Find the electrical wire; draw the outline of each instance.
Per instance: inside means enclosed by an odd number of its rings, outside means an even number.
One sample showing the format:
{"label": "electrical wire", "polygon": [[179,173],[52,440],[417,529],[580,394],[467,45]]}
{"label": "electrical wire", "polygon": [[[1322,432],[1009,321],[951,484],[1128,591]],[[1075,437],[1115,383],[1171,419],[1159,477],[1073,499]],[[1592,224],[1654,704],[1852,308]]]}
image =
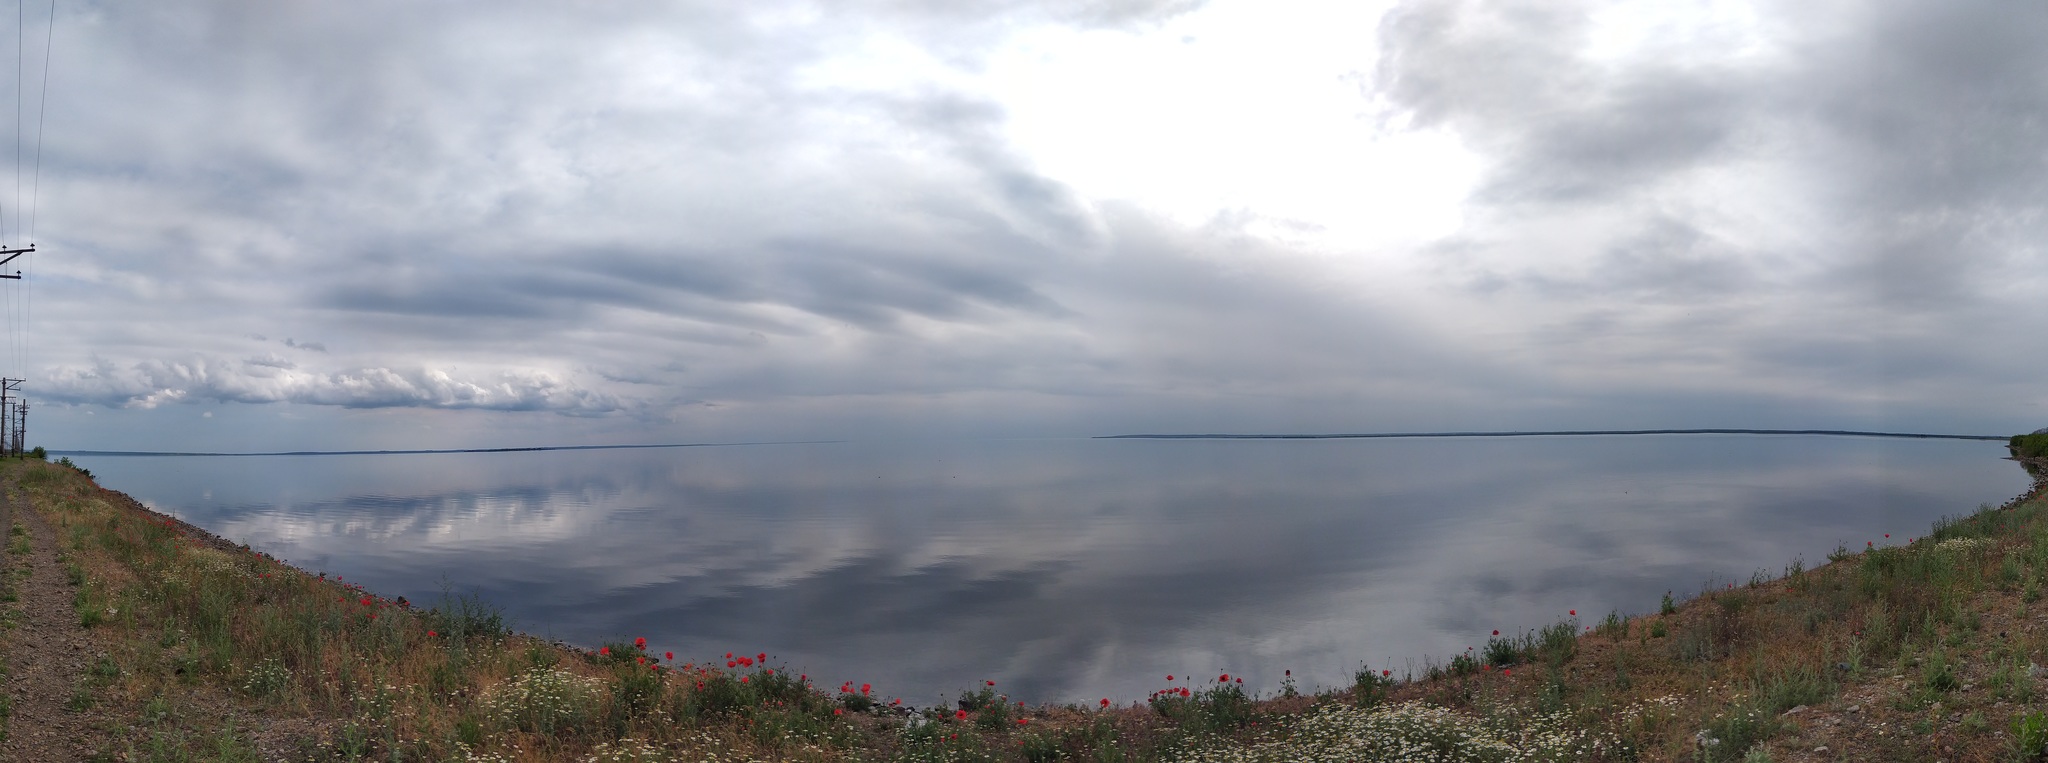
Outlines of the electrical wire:
{"label": "electrical wire", "polygon": [[[27,234],[28,245],[33,248],[36,242],[36,224],[39,205],[40,167],[47,112],[47,101],[54,36],[56,0],[50,0],[48,22],[46,32],[45,59],[39,98],[37,138],[35,144],[34,170],[31,185],[30,217]],[[22,301],[24,314],[22,323],[24,339],[22,375],[26,376],[27,365],[33,358],[27,340],[33,315],[32,290],[24,288]],[[36,253],[32,251],[26,255],[22,282],[26,285],[28,275],[33,274]]]}

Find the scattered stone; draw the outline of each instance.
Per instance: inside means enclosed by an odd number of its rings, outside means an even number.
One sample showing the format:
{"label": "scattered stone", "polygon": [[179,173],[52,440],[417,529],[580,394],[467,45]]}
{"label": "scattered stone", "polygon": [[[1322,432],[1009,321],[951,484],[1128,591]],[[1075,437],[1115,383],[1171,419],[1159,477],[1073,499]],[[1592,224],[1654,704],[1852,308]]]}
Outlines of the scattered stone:
{"label": "scattered stone", "polygon": [[1785,711],[1782,715],[1793,715],[1802,713],[1807,710],[1807,706],[1803,705],[1799,705]]}
{"label": "scattered stone", "polygon": [[1707,730],[1701,730],[1695,734],[1696,746],[1701,749],[1710,749],[1722,743],[1718,738],[1711,736]]}
{"label": "scattered stone", "polygon": [[1853,704],[1847,708],[1847,712],[1852,713],[1860,713],[1862,709],[1860,704]]}
{"label": "scattered stone", "polygon": [[1813,752],[1818,753],[1825,753],[1829,752],[1829,747],[1823,745],[1817,747],[1813,749]]}
{"label": "scattered stone", "polygon": [[1972,691],[1974,688],[1974,683],[1964,683],[1961,687],[1961,691],[1966,692]]}
{"label": "scattered stone", "polygon": [[1848,662],[1838,662],[1835,666],[1838,670],[1846,672],[1852,669]]}
{"label": "scattered stone", "polygon": [[2042,677],[2044,672],[2043,668],[2035,663],[2029,662],[2027,669],[2027,673],[2031,677],[2038,679]]}

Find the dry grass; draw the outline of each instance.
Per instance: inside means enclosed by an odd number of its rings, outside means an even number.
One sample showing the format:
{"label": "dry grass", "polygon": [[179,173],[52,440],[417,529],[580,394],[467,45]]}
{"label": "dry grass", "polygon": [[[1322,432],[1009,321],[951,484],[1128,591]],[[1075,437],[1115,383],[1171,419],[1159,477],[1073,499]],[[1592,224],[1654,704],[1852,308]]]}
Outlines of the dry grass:
{"label": "dry grass", "polygon": [[[410,607],[232,546],[146,511],[66,467],[29,461],[8,466],[62,538],[78,572],[78,611],[109,651],[102,692],[137,711],[136,739],[145,739],[165,711],[195,692],[225,692],[241,711],[297,731],[294,755],[311,760],[1334,760],[1406,759],[1427,750],[1434,760],[1562,760],[2029,759],[2013,744],[2040,692],[2031,664],[2048,663],[2048,630],[2033,607],[2048,578],[2048,506],[2036,497],[1943,523],[1909,543],[1839,551],[1828,565],[1701,593],[1661,614],[1561,623],[1504,639],[1410,677],[1362,673],[1353,690],[1271,698],[1246,697],[1233,683],[1213,681],[1130,708],[1018,707],[987,686],[971,710],[900,711],[855,686],[817,687],[753,655],[710,664],[678,664],[623,641],[589,653],[506,632],[488,604],[464,599]],[[232,760],[195,735],[190,744],[139,759]]]}

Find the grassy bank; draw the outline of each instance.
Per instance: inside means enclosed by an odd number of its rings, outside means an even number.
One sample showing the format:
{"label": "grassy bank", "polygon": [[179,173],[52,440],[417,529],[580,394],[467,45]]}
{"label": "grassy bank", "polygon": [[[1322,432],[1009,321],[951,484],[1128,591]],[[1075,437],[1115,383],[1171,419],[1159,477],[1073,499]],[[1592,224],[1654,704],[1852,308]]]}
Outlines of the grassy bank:
{"label": "grassy bank", "polygon": [[[490,603],[460,597],[421,603],[388,600],[344,582],[295,569],[149,511],[70,468],[31,460],[7,463],[0,475],[55,533],[74,627],[90,645],[65,706],[106,726],[102,758],[155,761],[326,760],[433,761],[908,760],[1261,760],[2039,760],[2048,736],[2038,664],[2048,664],[2048,616],[2039,599],[2048,582],[2048,508],[2037,495],[1938,523],[1921,538],[1875,539],[1865,548],[1841,548],[1819,567],[1796,562],[1743,584],[1667,599],[1656,613],[1567,614],[1549,627],[1492,635],[1484,648],[1430,663],[1416,676],[1360,670],[1352,687],[1252,697],[1233,676],[1172,677],[1144,703],[1022,707],[980,678],[963,677],[959,706],[907,710],[868,685],[821,686],[767,654],[656,654],[627,635],[592,652],[512,634]],[[11,650],[38,648],[27,632],[41,626],[0,605],[0,637]],[[27,579],[10,571],[2,598]]]}

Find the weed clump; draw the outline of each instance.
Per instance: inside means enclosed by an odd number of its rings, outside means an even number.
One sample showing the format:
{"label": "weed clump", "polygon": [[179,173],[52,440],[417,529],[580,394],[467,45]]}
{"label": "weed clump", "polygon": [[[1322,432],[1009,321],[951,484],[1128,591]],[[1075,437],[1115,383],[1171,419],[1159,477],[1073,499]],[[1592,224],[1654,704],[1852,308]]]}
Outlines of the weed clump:
{"label": "weed clump", "polygon": [[559,669],[531,671],[514,677],[488,690],[484,695],[483,706],[486,713],[503,728],[542,734],[551,734],[574,731],[595,716],[605,688],[600,680]]}

